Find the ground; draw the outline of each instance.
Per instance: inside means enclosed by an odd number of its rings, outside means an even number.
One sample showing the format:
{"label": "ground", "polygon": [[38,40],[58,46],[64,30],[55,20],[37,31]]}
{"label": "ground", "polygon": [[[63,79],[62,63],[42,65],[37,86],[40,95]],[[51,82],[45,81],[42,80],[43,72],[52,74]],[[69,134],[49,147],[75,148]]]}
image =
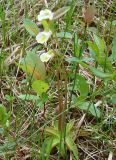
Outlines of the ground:
{"label": "ground", "polygon": [[[26,1],[24,0],[1,0],[0,5],[0,88],[0,104],[6,108],[5,115],[9,114],[8,117],[8,127],[3,125],[2,111],[0,111],[0,159],[5,160],[9,159],[14,160],[29,160],[44,160],[44,144],[46,137],[45,128],[53,125],[59,118],[58,114],[61,106],[67,106],[66,119],[65,118],[66,124],[72,120],[74,121],[73,129],[74,141],[78,150],[78,160],[116,160],[116,141],[115,137],[116,129],[116,71],[116,50],[115,46],[116,42],[116,19],[115,14],[116,8],[116,4],[115,0],[109,0],[102,1],[98,0],[89,2],[82,0],[33,0]],[[29,19],[36,23],[41,32],[43,29],[42,24],[37,20],[37,16],[42,9],[48,8],[54,12],[59,9],[67,6],[71,6],[70,13],[68,12],[54,21],[54,29],[57,38],[52,37],[47,43],[47,45],[41,45],[37,43],[35,38],[29,34],[25,28],[24,21],[25,19]],[[42,96],[38,96],[36,90],[32,85],[33,79],[33,74],[29,75],[20,65],[22,60],[26,56],[29,51],[35,50],[37,55],[48,51],[48,49],[52,49],[55,53],[55,56],[49,62],[45,63],[44,62],[46,75],[45,81],[49,87]],[[48,159],[53,160],[57,160],[59,156],[59,151],[57,148],[53,148]],[[67,156],[61,156],[60,159],[67,160],[74,159],[68,148]],[[36,79],[41,69],[41,66],[37,71],[33,70]],[[92,42],[97,42],[94,45],[95,48],[90,47]],[[96,55],[100,49],[100,55]],[[42,77],[44,72],[42,67]],[[34,64],[29,62],[30,66]]]}

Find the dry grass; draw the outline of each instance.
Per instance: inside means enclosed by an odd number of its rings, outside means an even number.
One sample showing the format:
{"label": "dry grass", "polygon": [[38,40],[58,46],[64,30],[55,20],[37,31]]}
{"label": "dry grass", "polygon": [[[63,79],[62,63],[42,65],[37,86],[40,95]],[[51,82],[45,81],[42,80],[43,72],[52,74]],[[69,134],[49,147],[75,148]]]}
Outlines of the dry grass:
{"label": "dry grass", "polygon": [[[55,119],[56,113],[55,109],[57,105],[57,90],[55,90],[55,86],[56,86],[54,78],[49,80],[51,86],[49,91],[49,95],[53,95],[51,99],[46,105],[46,113],[43,117],[43,112],[40,107],[39,109],[34,101],[23,101],[17,97],[22,94],[27,93],[33,94],[29,82],[25,80],[26,74],[17,66],[15,62],[20,62],[21,58],[27,53],[25,52],[32,49],[37,45],[34,38],[30,37],[28,33],[24,30],[23,21],[24,17],[28,17],[34,21],[40,26],[40,25],[37,21],[37,15],[42,8],[45,8],[45,4],[54,9],[70,4],[70,0],[68,1],[62,1],[62,3],[57,3],[57,1],[53,1],[49,0],[47,4],[45,0],[32,0],[28,1],[22,0],[1,0],[0,13],[0,17],[3,17],[0,20],[0,66],[0,103],[4,104],[9,112],[9,109],[12,113],[9,133],[7,136],[0,136],[0,159],[7,160],[7,159],[16,160],[27,160],[36,159],[40,160],[40,155],[39,150],[42,146],[44,137],[43,132],[44,127],[51,124],[51,122]],[[71,108],[68,115],[66,120],[75,119],[75,124],[76,138],[75,142],[79,150],[79,160],[116,160],[116,141],[115,136],[116,128],[115,130],[116,121],[114,105],[110,105],[108,101],[108,97],[106,95],[107,92],[114,92],[113,89],[116,88],[115,84],[109,84],[109,86],[103,86],[101,79],[96,79],[96,89],[98,93],[94,100],[95,103],[102,101],[102,104],[98,104],[101,109],[103,113],[103,117],[99,120],[89,114],[82,111],[77,108]],[[108,1],[102,1],[96,0],[95,2],[97,13],[94,19],[94,22],[89,26],[86,37],[86,40],[90,38],[89,34],[91,29],[97,30],[98,35],[107,39],[107,45],[109,46],[109,50],[111,50],[111,41],[113,36],[114,28],[113,28],[109,36],[110,29],[109,27],[112,19],[115,20],[115,1],[112,0]],[[70,25],[68,31],[73,34],[73,32],[78,33],[80,41],[83,37],[84,24],[82,11],[86,4],[87,1],[79,0],[76,5],[75,11]],[[60,44],[59,50],[66,53],[66,57],[72,56],[73,52],[73,42],[70,40]],[[79,72],[85,77],[88,82],[90,86],[93,86],[93,76],[81,66]],[[66,18],[58,20],[59,25],[57,30],[63,31],[65,27],[66,23]],[[57,160],[57,154],[54,150],[53,155],[49,158],[52,160]],[[49,73],[50,70],[49,76],[53,71],[49,68],[54,64],[47,64],[46,68]],[[3,150],[3,147],[6,142],[9,142],[10,149]],[[51,39],[51,45],[56,47],[53,41]],[[66,62],[67,70],[71,67]],[[89,50],[85,51],[87,56],[89,55],[88,51]],[[6,95],[10,95],[8,96],[12,99],[8,99]],[[47,48],[42,48],[43,51]],[[88,99],[90,98],[88,95]],[[69,159],[71,160],[71,156]]]}

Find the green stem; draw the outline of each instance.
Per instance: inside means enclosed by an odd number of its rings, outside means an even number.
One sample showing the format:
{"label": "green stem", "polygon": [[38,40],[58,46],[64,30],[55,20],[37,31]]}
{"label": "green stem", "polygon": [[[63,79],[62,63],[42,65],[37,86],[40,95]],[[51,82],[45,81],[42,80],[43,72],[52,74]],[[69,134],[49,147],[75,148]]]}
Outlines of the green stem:
{"label": "green stem", "polygon": [[61,114],[63,111],[63,99],[61,91],[61,83],[62,83],[60,79],[61,78],[61,74],[59,69],[57,72],[58,88],[58,98],[59,104],[59,108],[58,112],[60,116],[59,115],[58,124],[58,130],[62,132],[63,128],[62,118],[62,114]]}

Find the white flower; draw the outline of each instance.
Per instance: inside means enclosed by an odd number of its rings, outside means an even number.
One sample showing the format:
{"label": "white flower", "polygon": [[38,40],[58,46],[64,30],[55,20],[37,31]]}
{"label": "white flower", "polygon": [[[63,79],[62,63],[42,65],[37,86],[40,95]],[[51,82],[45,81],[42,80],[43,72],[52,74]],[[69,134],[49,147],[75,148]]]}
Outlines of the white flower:
{"label": "white flower", "polygon": [[40,55],[40,58],[42,62],[48,62],[51,57],[49,54],[45,53],[44,53]]}
{"label": "white flower", "polygon": [[47,19],[52,20],[53,18],[54,13],[47,9],[43,10],[41,10],[39,15],[38,16],[38,21],[43,21],[41,20]]}
{"label": "white flower", "polygon": [[41,44],[46,43],[50,36],[51,36],[52,32],[50,31],[48,32],[42,32],[38,33],[38,35],[36,37],[37,42]]}
{"label": "white flower", "polygon": [[52,50],[51,50],[46,53],[41,54],[40,57],[41,61],[43,62],[47,62],[52,58],[54,57],[54,54]]}

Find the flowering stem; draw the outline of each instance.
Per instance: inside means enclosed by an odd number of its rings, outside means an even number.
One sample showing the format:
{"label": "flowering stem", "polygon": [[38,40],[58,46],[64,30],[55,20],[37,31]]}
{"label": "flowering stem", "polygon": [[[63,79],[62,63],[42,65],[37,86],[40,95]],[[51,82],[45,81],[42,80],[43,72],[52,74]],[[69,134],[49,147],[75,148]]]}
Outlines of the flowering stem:
{"label": "flowering stem", "polygon": [[50,29],[48,22],[46,20],[42,20],[41,22],[44,28],[44,31],[48,32]]}
{"label": "flowering stem", "polygon": [[58,88],[58,95],[59,107],[58,114],[60,115],[58,121],[58,130],[61,131],[63,130],[62,115],[61,113],[63,112],[63,96],[61,90],[61,82],[62,84],[60,77],[61,79],[61,74],[59,70],[57,72]]}

